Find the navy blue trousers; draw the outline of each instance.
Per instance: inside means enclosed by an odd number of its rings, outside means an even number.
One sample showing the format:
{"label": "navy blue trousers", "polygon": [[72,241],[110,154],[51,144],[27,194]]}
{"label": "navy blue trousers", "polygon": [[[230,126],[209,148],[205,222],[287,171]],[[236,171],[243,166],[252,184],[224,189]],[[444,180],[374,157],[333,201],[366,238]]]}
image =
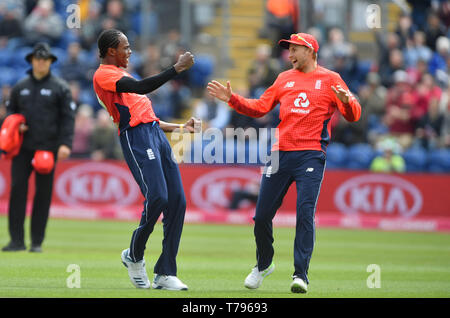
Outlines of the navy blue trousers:
{"label": "navy blue trousers", "polygon": [[164,133],[156,122],[139,125],[126,130],[120,134],[120,140],[125,159],[145,199],[144,206],[139,226],[133,233],[130,245],[130,256],[135,262],[143,259],[147,241],[159,217],[163,212],[163,231],[162,252],[154,267],[154,274],[176,275],[177,270],[176,259],[183,226],[186,207],[186,201],[178,166],[173,157],[170,145]]}
{"label": "navy blue trousers", "polygon": [[259,270],[265,270],[271,263],[274,255],[273,242],[273,225],[272,221],[278,209],[281,205],[284,197],[291,184],[295,181],[297,190],[296,231],[294,245],[294,275],[299,277],[308,283],[307,275],[310,261],[314,246],[315,236],[315,226],[314,219],[316,207],[325,168],[326,155],[320,151],[279,151],[279,167],[277,173],[269,174],[270,169],[263,175],[254,219],[254,232],[257,250],[257,264]]}

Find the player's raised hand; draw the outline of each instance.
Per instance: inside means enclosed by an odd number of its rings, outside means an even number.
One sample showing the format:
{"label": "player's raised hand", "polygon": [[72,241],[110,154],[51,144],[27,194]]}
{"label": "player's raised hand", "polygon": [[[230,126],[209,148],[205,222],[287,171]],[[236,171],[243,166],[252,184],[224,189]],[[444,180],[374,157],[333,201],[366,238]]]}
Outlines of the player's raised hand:
{"label": "player's raised hand", "polygon": [[177,73],[183,72],[183,71],[187,70],[192,67],[195,61],[194,60],[194,56],[193,54],[189,52],[185,52],[185,53],[180,55],[177,62],[174,66]]}
{"label": "player's raised hand", "polygon": [[227,81],[227,85],[226,87],[222,85],[222,84],[218,82],[213,80],[214,81],[209,82],[207,88],[208,91],[210,95],[221,100],[225,102],[227,102],[231,99],[232,91],[231,86],[229,81]]}
{"label": "player's raised hand", "polygon": [[334,85],[333,87],[332,85],[331,88],[338,98],[342,102],[345,104],[348,104],[350,97],[350,92],[341,87],[342,86],[338,84],[335,89]]}

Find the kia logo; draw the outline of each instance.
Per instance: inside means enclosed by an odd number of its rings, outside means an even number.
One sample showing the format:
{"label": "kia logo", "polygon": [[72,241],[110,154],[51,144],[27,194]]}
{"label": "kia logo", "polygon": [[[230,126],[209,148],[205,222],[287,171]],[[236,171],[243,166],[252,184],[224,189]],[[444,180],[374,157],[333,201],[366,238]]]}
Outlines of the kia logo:
{"label": "kia logo", "polygon": [[405,217],[411,217],[420,212],[423,202],[422,194],[413,184],[406,180],[399,177],[388,175],[371,175],[363,175],[352,178],[343,183],[335,192],[334,201],[339,210],[343,213],[348,214],[353,214],[362,213],[374,215],[393,215]]}
{"label": "kia logo", "polygon": [[61,201],[67,204],[109,204],[128,205],[134,203],[140,192],[134,180],[131,176],[130,172],[116,165],[105,163],[87,163],[85,164],[77,165],[67,170],[60,175],[56,183],[56,193]]}
{"label": "kia logo", "polygon": [[259,180],[261,177],[260,173],[246,169],[236,168],[231,169],[218,169],[203,175],[196,179],[191,189],[191,198],[193,203],[198,207],[206,211],[210,211],[218,209],[223,209],[228,208],[232,192],[237,189],[241,189],[245,188],[247,184],[256,178]]}

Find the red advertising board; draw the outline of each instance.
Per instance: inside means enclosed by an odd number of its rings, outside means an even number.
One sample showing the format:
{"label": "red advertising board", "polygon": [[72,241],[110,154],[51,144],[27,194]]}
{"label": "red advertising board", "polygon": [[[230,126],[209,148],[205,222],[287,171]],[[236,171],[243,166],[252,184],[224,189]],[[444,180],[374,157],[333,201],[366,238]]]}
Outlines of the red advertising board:
{"label": "red advertising board", "polygon": [[[316,225],[321,226],[354,227],[359,228],[376,228],[394,230],[450,231],[450,175],[424,174],[375,174],[364,171],[340,171],[330,170],[325,173],[316,213]],[[106,218],[138,220],[142,210],[143,197],[125,163],[120,161],[95,162],[78,160],[59,162],[56,170],[51,213],[52,217],[85,218]],[[245,224],[251,223],[255,205],[244,201],[239,210],[231,212],[228,208],[233,190],[247,187],[254,180],[261,180],[260,167],[217,165],[193,165],[181,164],[180,168],[187,201],[186,222],[216,222]],[[278,213],[274,220],[275,224],[294,227],[296,218],[296,191],[294,183],[289,190]],[[10,182],[10,161],[0,161],[0,213],[6,214]],[[29,198],[34,194],[34,182],[30,180]]]}

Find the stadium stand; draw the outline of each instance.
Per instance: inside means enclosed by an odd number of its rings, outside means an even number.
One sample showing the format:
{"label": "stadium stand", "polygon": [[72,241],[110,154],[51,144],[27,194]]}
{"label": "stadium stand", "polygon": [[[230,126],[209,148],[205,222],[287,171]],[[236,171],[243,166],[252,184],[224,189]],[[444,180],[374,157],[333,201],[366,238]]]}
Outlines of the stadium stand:
{"label": "stadium stand", "polygon": [[[196,63],[188,75],[176,79],[151,96],[155,109],[162,120],[173,120],[182,122],[193,113],[190,107],[201,98],[202,89],[211,78],[230,78],[241,93],[248,93],[249,97],[257,98],[272,79],[270,74],[277,73],[290,67],[286,54],[271,54],[263,63],[257,49],[273,42],[263,34],[272,26],[267,24],[267,2],[252,0],[230,2],[228,26],[231,64],[224,64],[211,52],[196,51],[195,42],[186,44],[176,30],[180,30],[180,22],[165,18],[171,12],[181,13],[181,1],[151,1],[146,24],[151,28],[150,37],[156,58],[149,56],[149,50],[141,45],[143,21],[141,1],[99,0],[84,1],[80,0],[41,1],[5,0],[0,3],[0,88],[9,88],[27,73],[29,66],[24,58],[31,50],[34,43],[26,36],[25,22],[38,5],[52,3],[54,12],[64,22],[69,15],[66,7],[71,4],[79,4],[82,14],[82,29],[69,29],[65,27],[60,37],[52,42],[52,51],[59,59],[52,67],[52,71],[70,81],[76,81],[80,90],[77,99],[77,105],[89,105],[96,112],[101,108],[93,92],[91,78],[98,64],[96,37],[106,27],[122,27],[133,45],[130,73],[139,78],[147,77],[162,70],[166,65],[170,65],[178,52],[189,49],[196,54]],[[319,62],[339,72],[354,93],[362,102],[363,112],[367,111],[365,131],[364,143],[346,144],[349,139],[339,140],[332,134],[332,142],[328,148],[328,169],[368,169],[370,162],[376,155],[376,141],[387,136],[396,137],[390,126],[385,107],[380,109],[380,99],[386,107],[386,100],[394,85],[392,75],[399,70],[407,72],[407,93],[394,100],[405,101],[398,112],[410,117],[413,125],[412,141],[401,153],[406,163],[406,172],[450,173],[450,106],[450,44],[449,13],[442,7],[446,5],[443,1],[432,1],[419,16],[410,3],[413,15],[389,2],[389,27],[373,33],[372,52],[374,58],[361,57],[355,45],[356,36],[350,36],[338,27],[324,27],[323,21],[318,20],[306,30],[294,30],[314,33],[320,42]],[[201,27],[192,20],[194,33],[218,39],[223,28],[225,16],[220,1],[208,1],[209,10],[203,11],[215,16],[202,17]],[[227,127],[273,127],[278,122],[275,111],[262,121],[244,118],[233,112]],[[418,142],[418,124],[432,103],[439,103],[440,121],[427,120],[419,138],[433,138],[426,148]],[[69,49],[74,42],[81,46],[76,61],[69,61]],[[368,74],[377,74],[381,79],[375,86],[367,81]],[[83,77],[67,71],[76,69],[78,64],[82,69]],[[411,105],[407,115],[405,105]],[[324,9],[319,4],[314,10]],[[263,68],[253,67],[259,63]],[[361,41],[368,41],[366,35]],[[173,35],[174,41],[168,40]]]}

